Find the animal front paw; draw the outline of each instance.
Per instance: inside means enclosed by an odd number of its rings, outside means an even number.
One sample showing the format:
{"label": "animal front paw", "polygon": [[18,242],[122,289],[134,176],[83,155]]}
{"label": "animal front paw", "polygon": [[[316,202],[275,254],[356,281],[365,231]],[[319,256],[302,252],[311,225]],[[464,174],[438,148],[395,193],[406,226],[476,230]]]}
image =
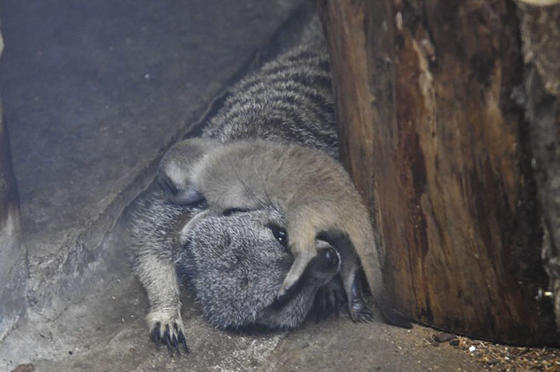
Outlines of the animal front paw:
{"label": "animal front paw", "polygon": [[355,297],[351,299],[351,303],[349,306],[349,311],[351,319],[355,322],[370,322],[374,320],[373,314],[367,305],[361,297]]}
{"label": "animal front paw", "polygon": [[351,319],[355,322],[370,322],[374,319],[373,315],[371,311],[363,299],[362,294],[359,278],[355,278],[352,284],[349,296],[349,301],[348,306],[349,312]]}
{"label": "animal front paw", "polygon": [[187,354],[189,351],[184,333],[184,326],[180,314],[174,314],[163,311],[155,311],[150,313],[147,317],[150,329],[150,339],[157,345],[166,345],[169,353],[173,355],[175,351],[179,354],[182,347]]}

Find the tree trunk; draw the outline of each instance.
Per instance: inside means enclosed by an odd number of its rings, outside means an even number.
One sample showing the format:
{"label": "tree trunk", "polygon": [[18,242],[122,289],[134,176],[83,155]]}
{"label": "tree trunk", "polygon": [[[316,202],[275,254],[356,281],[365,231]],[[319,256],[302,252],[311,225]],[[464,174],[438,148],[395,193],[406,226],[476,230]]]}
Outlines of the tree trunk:
{"label": "tree trunk", "polygon": [[556,324],[560,326],[560,157],[560,1],[555,1],[558,5],[547,7],[530,6],[537,0],[519,2],[519,13],[523,46],[523,55],[526,64],[524,74],[524,89],[519,96],[519,101],[526,107],[526,117],[530,124],[531,147],[533,152],[532,164],[535,172],[542,215],[544,237],[542,253],[546,270],[550,278],[550,291],[541,292],[539,296],[552,297],[554,301],[556,320]]}
{"label": "tree trunk", "polygon": [[319,0],[319,6],[329,45],[336,94],[342,156],[348,169],[371,210],[379,235],[378,240],[385,254],[385,283],[400,310],[418,322],[460,334],[512,344],[556,344],[558,339],[550,297],[537,295],[548,291],[548,279],[541,260],[542,232],[528,126],[522,107],[513,98],[523,86],[523,64],[519,26],[515,3],[503,0],[490,1],[346,0],[333,1]]}

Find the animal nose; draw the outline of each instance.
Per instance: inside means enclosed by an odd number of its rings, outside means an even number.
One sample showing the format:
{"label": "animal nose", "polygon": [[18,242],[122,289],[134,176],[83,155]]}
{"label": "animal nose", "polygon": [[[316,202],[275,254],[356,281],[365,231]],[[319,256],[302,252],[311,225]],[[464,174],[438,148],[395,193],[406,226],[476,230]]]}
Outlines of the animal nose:
{"label": "animal nose", "polygon": [[340,261],[338,252],[334,249],[334,248],[330,247],[325,250],[324,254],[324,258],[326,262],[326,266],[331,267],[338,267]]}
{"label": "animal nose", "polygon": [[313,270],[315,274],[320,276],[327,275],[334,275],[338,273],[340,269],[341,261],[340,255],[338,251],[333,247],[329,246],[329,247],[318,250],[316,261],[313,265]]}
{"label": "animal nose", "polygon": [[339,253],[333,246],[317,249],[317,254],[310,263],[306,271],[306,275],[309,283],[313,283],[316,287],[320,287],[324,285],[334,278],[339,273],[341,265],[341,258]]}

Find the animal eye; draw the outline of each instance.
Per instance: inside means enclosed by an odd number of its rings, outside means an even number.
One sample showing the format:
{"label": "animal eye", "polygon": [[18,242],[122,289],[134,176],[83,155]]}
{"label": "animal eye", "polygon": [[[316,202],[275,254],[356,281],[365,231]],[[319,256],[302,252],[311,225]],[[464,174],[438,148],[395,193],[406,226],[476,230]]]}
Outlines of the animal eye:
{"label": "animal eye", "polygon": [[287,246],[288,242],[288,237],[287,233],[285,229],[279,226],[273,224],[269,224],[268,226],[271,230],[273,234],[277,241],[285,247]]}

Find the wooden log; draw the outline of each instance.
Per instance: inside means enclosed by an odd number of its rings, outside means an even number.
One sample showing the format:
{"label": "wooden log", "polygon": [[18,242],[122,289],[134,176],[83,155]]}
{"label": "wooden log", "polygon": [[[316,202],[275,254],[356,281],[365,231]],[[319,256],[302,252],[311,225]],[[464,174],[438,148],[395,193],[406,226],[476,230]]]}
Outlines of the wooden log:
{"label": "wooden log", "polygon": [[525,0],[519,3],[519,14],[525,66],[524,71],[524,90],[517,95],[518,100],[525,108],[526,117],[530,124],[530,139],[533,158],[532,163],[538,188],[539,203],[542,213],[544,235],[542,253],[545,268],[550,280],[550,291],[544,291],[539,295],[553,298],[557,325],[560,325],[560,4],[546,7],[537,6]]}
{"label": "wooden log", "polygon": [[515,88],[523,84],[523,66],[518,22],[514,3],[505,0],[487,1],[347,0],[331,1],[319,0],[319,9],[329,44],[336,97],[342,156],[346,166],[371,209],[385,256],[385,282],[399,310],[418,322],[459,334],[511,344],[558,344],[551,301],[536,296],[549,284],[540,259],[542,236],[526,121],[522,109],[512,98]]}

